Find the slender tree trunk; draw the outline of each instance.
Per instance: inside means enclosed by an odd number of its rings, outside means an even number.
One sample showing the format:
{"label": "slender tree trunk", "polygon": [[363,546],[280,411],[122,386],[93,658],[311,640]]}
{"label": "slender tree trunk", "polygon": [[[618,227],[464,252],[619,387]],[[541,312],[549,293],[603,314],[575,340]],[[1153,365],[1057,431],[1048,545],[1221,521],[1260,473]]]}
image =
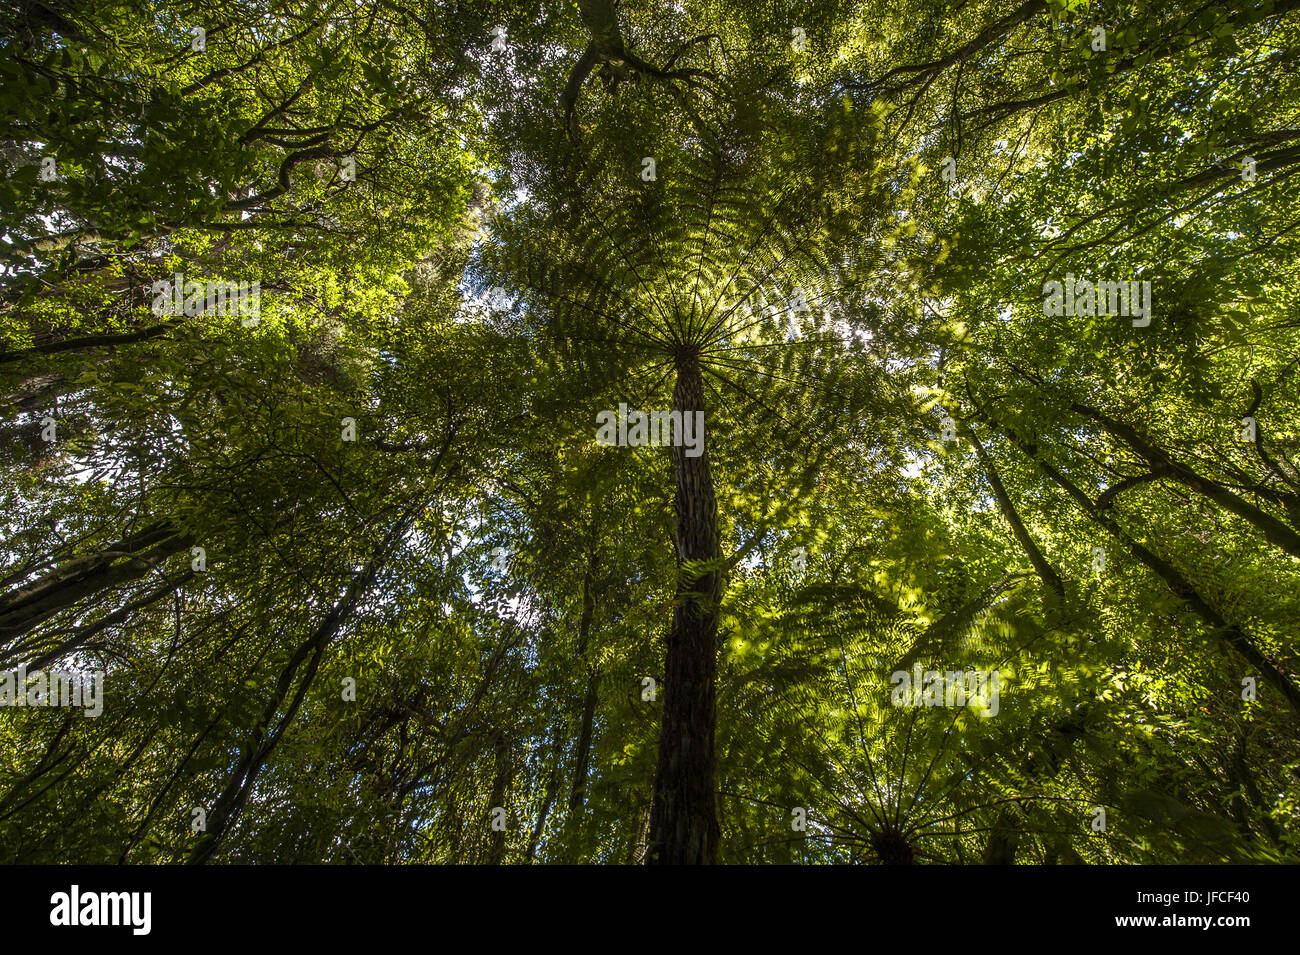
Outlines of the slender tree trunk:
{"label": "slender tree trunk", "polygon": [[525,852],[525,860],[530,863],[534,861],[538,845],[545,829],[546,823],[562,783],[561,738],[566,726],[562,720],[554,729],[551,748],[552,769],[549,773],[543,800]]}
{"label": "slender tree trunk", "polygon": [[[324,652],[351,617],[360,601],[373,584],[383,563],[391,553],[395,544],[410,526],[417,511],[417,504],[412,504],[388,533],[363,567],[354,574],[345,592],[306,640],[302,642],[281,672],[274,691],[258,722],[247,735],[239,760],[207,817],[207,830],[194,846],[187,859],[188,864],[204,864],[214,855],[242,810],[263,767],[294,720],[301,705],[317,674]],[[306,670],[294,691],[293,683],[300,669]],[[282,716],[279,712],[287,699],[288,703]]]}
{"label": "slender tree trunk", "polygon": [[1037,457],[1035,449],[1022,444],[1009,430],[1002,430],[1031,459],[1044,474],[1076,501],[1083,512],[1107,531],[1128,550],[1133,557],[1160,577],[1174,594],[1179,597],[1210,626],[1213,636],[1235,651],[1247,662],[1253,666],[1260,677],[1279,692],[1295,712],[1300,714],[1300,689],[1290,676],[1270,661],[1256,645],[1250,634],[1240,625],[1231,623],[1194,588],[1191,583],[1172,563],[1156,554],[1131,537],[1103,510],[1060,471],[1047,462]]}
{"label": "slender tree trunk", "polygon": [[972,429],[968,435],[976,452],[1003,515],[1046,589],[1060,599],[1064,599],[1065,592],[1062,580],[1037,546],[1006,491],[992,462]]}
{"label": "slender tree trunk", "polygon": [[1188,465],[1178,460],[1151,441],[1146,440],[1132,425],[1114,419],[1095,409],[1075,402],[1072,409],[1096,422],[1113,437],[1127,444],[1161,475],[1190,487],[1225,509],[1250,523],[1260,531],[1269,542],[1295,556],[1300,557],[1300,534],[1272,515],[1257,507],[1227,487],[1200,474]]}
{"label": "slender tree trunk", "polygon": [[650,806],[646,805],[639,814],[638,837],[637,841],[632,847],[629,859],[630,864],[642,864],[647,862],[647,855],[649,851],[650,816]]}
{"label": "slender tree trunk", "polygon": [[1244,811],[1246,798],[1253,808],[1268,839],[1275,846],[1281,846],[1280,833],[1269,814],[1270,806],[1262,797],[1255,780],[1247,758],[1248,737],[1244,728],[1239,736],[1231,757],[1231,774],[1240,791],[1234,801],[1243,811],[1243,826],[1247,832],[1253,834],[1253,830],[1245,820]]}
{"label": "slender tree trunk", "polygon": [[0,364],[5,364],[40,355],[56,354],[71,351],[79,351],[97,347],[112,346],[123,344],[130,344],[163,336],[176,327],[174,323],[163,323],[128,333],[82,336],[11,351],[0,352]]}
{"label": "slender tree trunk", "polygon": [[101,591],[140,579],[169,557],[188,548],[195,541],[192,535],[174,528],[168,521],[158,521],[98,552],[71,559],[36,581],[0,595],[0,641],[8,642],[28,632],[50,617]]}
{"label": "slender tree trunk", "polygon": [[[715,861],[719,833],[715,805],[715,688],[719,604],[722,591],[718,516],[706,442],[701,438],[699,457],[687,457],[685,447],[672,447],[679,570],[677,597],[666,651],[661,732],[651,815],[649,864],[709,864]],[[697,355],[685,353],[677,358],[677,377],[673,395],[674,408],[684,418],[704,409],[703,383]]]}
{"label": "slender tree trunk", "polygon": [[[1223,508],[1253,525],[1271,543],[1294,556],[1300,557],[1300,533],[1279,519],[1257,507],[1229,488],[1202,475],[1189,465],[1175,458],[1131,424],[1114,418],[1095,408],[1076,401],[1070,401],[1071,410],[1095,422],[1113,438],[1127,445],[1151,467],[1153,475],[1178,482],[1197,491]],[[1041,378],[1012,364],[1013,368],[1021,378],[1047,390]],[[1285,503],[1287,498],[1260,485],[1256,492]]]}
{"label": "slender tree trunk", "polygon": [[581,720],[580,732],[576,752],[576,760],[569,802],[569,813],[576,813],[584,807],[590,760],[590,752],[594,731],[594,720],[598,702],[598,687],[599,671],[593,668],[589,673]]}
{"label": "slender tree trunk", "polygon": [[40,760],[31,771],[16,781],[11,789],[0,798],[0,821],[11,814],[5,811],[24,791],[33,782],[70,757],[74,751],[75,745],[60,749],[73,724],[73,716],[70,711],[47,746]]}
{"label": "slender tree trunk", "polygon": [[[492,809],[505,808],[508,789],[514,775],[509,742],[503,732],[498,731],[494,742],[495,760],[495,773],[490,802]],[[500,865],[504,862],[506,846],[506,829],[492,829],[488,865]]]}
{"label": "slender tree trunk", "polygon": [[188,570],[182,574],[165,582],[158,588],[137,600],[127,604],[92,624],[80,628],[59,644],[42,652],[27,663],[28,670],[42,669],[74,650],[81,647],[92,637],[106,629],[124,622],[135,612],[177,592],[179,588],[194,576],[194,571]]}
{"label": "slender tree trunk", "polygon": [[599,699],[599,686],[600,668],[587,662],[591,627],[594,617],[595,602],[594,597],[596,551],[593,539],[582,585],[582,608],[579,626],[578,655],[587,664],[588,678],[583,704],[569,804],[570,815],[576,813],[584,804],[590,760],[590,752],[594,734],[594,721]]}

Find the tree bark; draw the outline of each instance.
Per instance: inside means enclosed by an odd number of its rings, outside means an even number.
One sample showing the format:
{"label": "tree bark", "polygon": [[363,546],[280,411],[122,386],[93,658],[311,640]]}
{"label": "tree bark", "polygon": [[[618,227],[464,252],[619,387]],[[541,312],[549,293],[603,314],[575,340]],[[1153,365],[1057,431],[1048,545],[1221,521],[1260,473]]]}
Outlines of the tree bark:
{"label": "tree bark", "polygon": [[578,656],[587,663],[588,679],[583,705],[569,805],[571,815],[584,806],[590,759],[590,751],[594,734],[594,721],[599,699],[599,667],[591,665],[587,660],[591,626],[594,616],[594,575],[596,555],[593,542],[582,584],[582,609],[579,627]]}
{"label": "tree bark", "polygon": [[176,327],[176,323],[163,323],[144,328],[134,332],[83,336],[49,342],[21,349],[0,352],[0,364],[6,364],[41,355],[59,354],[64,352],[88,350],[92,348],[136,343],[165,335]]}
{"label": "tree bark", "polygon": [[582,714],[580,732],[576,752],[576,760],[569,802],[569,813],[575,813],[584,807],[590,760],[590,753],[594,732],[594,720],[598,702],[598,670],[590,668]]}
{"label": "tree bark", "polygon": [[[513,776],[513,766],[509,742],[504,732],[497,730],[494,741],[495,767],[493,787],[490,799],[491,809],[505,808],[508,790]],[[506,829],[491,830],[490,848],[488,865],[500,865],[504,862],[506,849]]]}
{"label": "tree bark", "polygon": [[[368,560],[353,576],[346,590],[308,637],[297,648],[281,672],[273,694],[257,723],[248,734],[242,747],[239,760],[207,817],[207,830],[194,846],[187,859],[187,864],[204,864],[212,858],[241,812],[262,769],[295,719],[299,709],[318,672],[325,651],[348,621],[374,582],[396,543],[410,526],[417,511],[414,503],[391,528]],[[305,671],[295,691],[293,682],[305,664]],[[287,699],[289,703],[281,716],[280,711]]]}
{"label": "tree bark", "polygon": [[174,593],[195,575],[194,570],[187,570],[179,576],[165,581],[160,587],[93,623],[77,629],[73,634],[53,647],[41,652],[25,664],[28,670],[42,669],[76,649],[81,648],[90,639],[107,628],[118,625],[128,619],[134,613]]}
{"label": "tree bark", "polygon": [[1026,446],[1004,428],[1004,432],[1031,459],[1044,474],[1076,501],[1082,511],[1124,546],[1134,558],[1159,576],[1174,594],[1180,598],[1209,625],[1213,636],[1235,651],[1256,669],[1261,678],[1280,693],[1294,711],[1300,715],[1300,688],[1289,676],[1271,662],[1255,644],[1249,633],[1240,625],[1231,623],[1196,590],[1188,579],[1171,563],[1153,552],[1127,534],[1112,518],[1056,468],[1036,456],[1034,449]]}
{"label": "tree bark", "polygon": [[[666,651],[661,732],[651,815],[650,846],[646,861],[651,864],[712,864],[715,860],[719,835],[715,803],[716,654],[722,582],[717,508],[706,442],[701,435],[700,455],[688,458],[685,447],[672,447],[679,570],[677,594]],[[674,409],[685,417],[704,410],[703,382],[697,355],[687,352],[677,357],[677,376],[673,396]]]}
{"label": "tree bark", "polygon": [[561,746],[560,742],[565,723],[562,721],[556,725],[553,733],[551,749],[553,765],[549,774],[543,800],[525,852],[525,860],[530,863],[534,861],[538,845],[545,830],[546,823],[562,782]]}
{"label": "tree bark", "polygon": [[1245,520],[1261,531],[1266,540],[1294,556],[1300,557],[1300,534],[1281,521],[1252,504],[1225,486],[1203,476],[1187,465],[1177,460],[1153,442],[1147,440],[1131,425],[1114,419],[1100,411],[1078,403],[1071,403],[1072,410],[1095,421],[1111,436],[1123,442],[1148,462],[1154,472],[1192,488],[1228,511]]}
{"label": "tree bark", "polygon": [[1063,582],[1036,544],[1009,497],[992,462],[974,433],[970,430],[969,437],[985,472],[1003,515],[1046,589],[1060,599],[1064,599],[1065,594]]}
{"label": "tree bark", "polygon": [[140,579],[167,558],[188,548],[195,540],[191,534],[179,530],[166,521],[158,521],[100,551],[71,559],[31,584],[20,587],[0,597],[0,641],[14,641],[50,617],[101,591]]}

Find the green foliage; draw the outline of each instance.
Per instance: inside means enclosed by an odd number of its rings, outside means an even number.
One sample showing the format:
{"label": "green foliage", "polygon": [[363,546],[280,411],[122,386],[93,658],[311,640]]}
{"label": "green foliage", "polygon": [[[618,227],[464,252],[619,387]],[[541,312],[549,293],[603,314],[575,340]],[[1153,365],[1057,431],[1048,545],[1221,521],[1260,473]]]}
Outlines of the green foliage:
{"label": "green foliage", "polygon": [[[1300,645],[1300,438],[1297,72],[1300,20],[1293,3],[734,3],[729,0],[555,4],[260,0],[44,2],[0,12],[0,667],[105,672],[103,715],[56,707],[0,707],[0,862],[636,863],[648,856],[675,618],[697,610],[715,619],[718,861],[734,863],[1294,863],[1300,850]],[[689,557],[681,502],[689,472],[674,450],[599,444],[599,411],[672,408],[687,366],[700,370],[719,557]],[[1045,313],[1045,282],[1076,278],[1151,282],[1152,316]],[[191,282],[260,282],[259,314],[158,314],[155,285],[179,273]],[[997,714],[974,705],[898,706],[894,674],[998,672]],[[718,573],[717,602],[691,588]]]}

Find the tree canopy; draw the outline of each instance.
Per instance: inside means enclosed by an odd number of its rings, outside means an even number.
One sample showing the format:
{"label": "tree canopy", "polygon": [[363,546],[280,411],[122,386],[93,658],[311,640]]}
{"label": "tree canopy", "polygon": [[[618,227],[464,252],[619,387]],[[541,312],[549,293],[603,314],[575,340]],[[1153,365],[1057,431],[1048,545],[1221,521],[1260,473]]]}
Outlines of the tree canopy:
{"label": "tree canopy", "polygon": [[1268,863],[1300,861],[1300,179],[1300,1],[802,0],[788,4],[623,0],[17,0],[0,13],[0,797],[0,861],[115,863]]}

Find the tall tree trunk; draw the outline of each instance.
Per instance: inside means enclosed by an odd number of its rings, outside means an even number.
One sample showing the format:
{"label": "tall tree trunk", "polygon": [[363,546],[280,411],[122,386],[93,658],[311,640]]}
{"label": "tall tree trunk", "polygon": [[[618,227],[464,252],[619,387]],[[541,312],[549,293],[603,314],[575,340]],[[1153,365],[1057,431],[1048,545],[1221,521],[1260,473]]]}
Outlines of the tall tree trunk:
{"label": "tall tree trunk", "polygon": [[[1230,760],[1231,775],[1239,790],[1234,802],[1242,808],[1243,818],[1245,814],[1246,798],[1257,814],[1260,824],[1269,840],[1275,846],[1281,846],[1280,832],[1269,814],[1270,806],[1262,797],[1254,778],[1253,772],[1248,761],[1248,731],[1244,726],[1240,732]],[[1243,826],[1247,832],[1253,834],[1252,827],[1247,823]]]}
{"label": "tall tree trunk", "polygon": [[[305,641],[300,644],[284,668],[258,722],[247,735],[240,757],[223,790],[207,815],[207,829],[192,849],[187,859],[188,864],[204,864],[212,858],[242,811],[262,769],[295,719],[300,707],[318,672],[325,651],[352,616],[356,608],[374,583],[383,564],[391,554],[396,543],[411,525],[421,502],[409,506],[362,567],[353,576],[346,590]],[[300,669],[305,671],[295,690],[294,683]],[[287,699],[289,704],[280,712]]]}
{"label": "tall tree trunk", "polygon": [[599,699],[599,686],[600,668],[587,662],[591,626],[594,618],[594,578],[596,555],[595,544],[593,539],[582,586],[582,608],[579,626],[578,655],[587,664],[588,678],[583,705],[569,805],[570,815],[576,813],[584,804],[590,760],[590,751],[594,734],[594,721]]}
{"label": "tall tree trunk", "polygon": [[[700,455],[688,458],[685,446],[672,447],[679,568],[677,596],[666,651],[661,732],[651,815],[649,864],[709,864],[715,861],[719,833],[715,807],[715,688],[719,604],[722,592],[718,516],[706,442],[701,435]],[[680,354],[672,403],[684,418],[704,409],[703,383],[697,354]]]}
{"label": "tall tree trunk", "polygon": [[1063,582],[1039,548],[1020,517],[988,455],[972,429],[969,429],[968,435],[986,475],[1003,516],[1047,591],[1063,601],[1065,594]]}
{"label": "tall tree trunk", "polygon": [[[28,670],[40,670],[83,645],[93,636],[128,619],[133,613],[177,592],[181,586],[194,577],[195,571],[187,570],[183,574],[165,581],[160,587],[93,623],[79,628],[58,644],[41,652],[26,663]],[[19,645],[18,650],[32,642],[28,640]],[[1,654],[0,659],[9,659]]]}
{"label": "tall tree trunk", "polygon": [[[513,774],[513,766],[509,742],[504,732],[498,730],[494,741],[495,761],[495,773],[490,802],[494,812],[496,808],[505,808],[508,790]],[[506,829],[492,829],[488,865],[500,865],[504,862],[506,846]]]}
{"label": "tall tree trunk", "polygon": [[598,702],[599,669],[589,667],[589,674],[582,712],[580,732],[576,750],[576,759],[569,802],[569,812],[575,814],[584,807],[590,760],[590,753],[594,732],[594,720]]}
{"label": "tall tree trunk", "polygon": [[1073,410],[1097,422],[1111,436],[1125,443],[1148,463],[1154,471],[1171,480],[1177,481],[1197,491],[1223,508],[1248,522],[1258,529],[1269,542],[1295,556],[1300,557],[1300,534],[1279,519],[1252,504],[1243,497],[1222,484],[1205,477],[1142,435],[1133,425],[1116,420],[1093,408],[1077,403],[1071,404]]}
{"label": "tall tree trunk", "polygon": [[537,849],[562,782],[561,738],[566,726],[566,721],[561,721],[555,726],[552,737],[551,750],[552,767],[549,773],[542,803],[525,852],[525,860],[530,863],[534,861]]}
{"label": "tall tree trunk", "polygon": [[0,352],[0,364],[5,364],[40,355],[56,354],[71,351],[80,351],[92,348],[136,343],[165,335],[175,327],[175,323],[171,322],[150,326],[134,332],[115,334],[104,334],[75,337],[59,341],[53,341],[26,348]]}
{"label": "tall tree trunk", "polygon": [[140,579],[169,557],[186,549],[194,542],[194,536],[175,527],[167,521],[156,521],[102,550],[68,560],[36,581],[16,588],[0,596],[0,641],[8,642],[21,636],[56,614],[101,591]]}
{"label": "tall tree trunk", "polygon": [[[1161,478],[1178,482],[1191,488],[1252,525],[1272,544],[1294,556],[1300,557],[1300,534],[1284,522],[1256,506],[1224,484],[1206,477],[1147,437],[1132,424],[1116,419],[1093,407],[1070,399],[1071,410],[1095,422],[1114,439],[1126,445],[1151,467],[1151,476],[1142,476],[1136,480]],[[1255,493],[1283,504],[1289,516],[1292,508],[1285,507],[1289,500],[1294,508],[1294,495],[1279,493],[1261,484],[1253,489]],[[1011,367],[1023,380],[1032,382],[1050,394],[1054,391],[1038,376],[1011,363]],[[1115,497],[1112,492],[1106,499]]]}
{"label": "tall tree trunk", "polygon": [[615,4],[609,0],[577,0],[577,5],[584,24],[591,34],[591,42],[604,58],[624,56],[624,44]]}
{"label": "tall tree trunk", "polygon": [[1257,674],[1280,693],[1294,711],[1300,715],[1300,689],[1290,676],[1272,663],[1256,645],[1250,633],[1241,626],[1230,622],[1194,588],[1189,580],[1169,561],[1159,556],[1126,533],[1111,517],[1060,471],[1037,455],[1036,447],[1026,445],[1009,430],[993,423],[1024,452],[1046,476],[1076,501],[1082,511],[1124,546],[1134,558],[1159,576],[1174,594],[1179,597],[1210,626],[1212,635],[1232,649],[1256,669]]}

